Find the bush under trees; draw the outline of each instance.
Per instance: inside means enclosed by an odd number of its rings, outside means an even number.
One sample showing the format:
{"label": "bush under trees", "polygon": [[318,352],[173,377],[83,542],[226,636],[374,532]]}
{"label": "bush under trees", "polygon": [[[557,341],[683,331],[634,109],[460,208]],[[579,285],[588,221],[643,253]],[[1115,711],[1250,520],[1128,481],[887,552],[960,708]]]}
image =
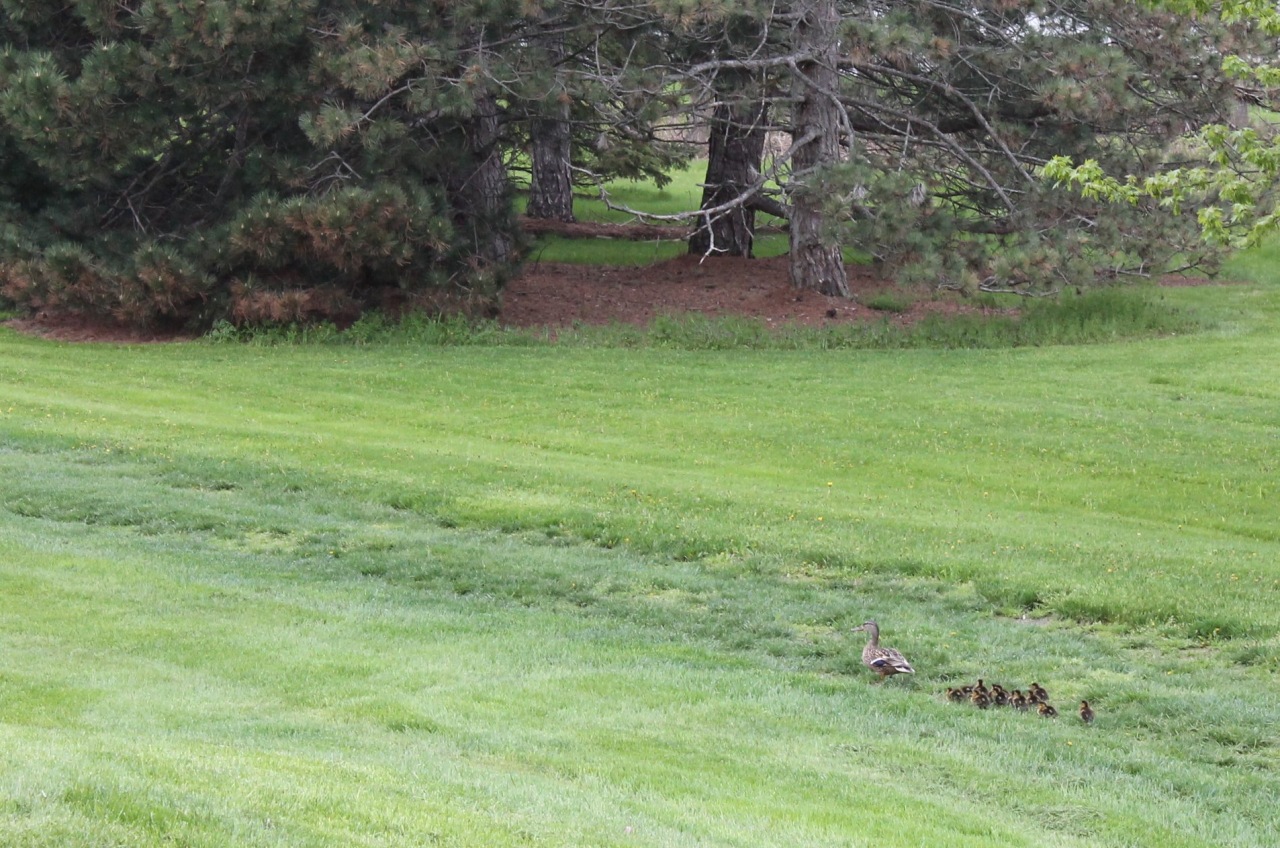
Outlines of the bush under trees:
{"label": "bush under trees", "polygon": [[[448,300],[474,302],[493,296],[515,255],[514,228],[490,76],[484,72],[486,40],[503,37],[491,20],[416,2],[174,0],[37,4],[5,0],[0,15],[0,292],[31,311],[106,316],[128,323],[207,325],[217,318],[288,321],[353,316],[369,306],[400,306]],[[519,19],[514,6],[485,12]]]}

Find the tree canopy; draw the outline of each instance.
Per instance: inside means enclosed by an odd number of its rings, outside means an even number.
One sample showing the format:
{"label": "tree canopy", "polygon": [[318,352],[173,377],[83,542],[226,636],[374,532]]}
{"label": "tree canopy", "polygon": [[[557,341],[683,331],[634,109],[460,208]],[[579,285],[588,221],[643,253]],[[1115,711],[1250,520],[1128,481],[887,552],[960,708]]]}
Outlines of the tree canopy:
{"label": "tree canopy", "polygon": [[[812,200],[821,210],[828,242],[859,247],[911,278],[958,288],[1036,292],[1162,270],[1172,263],[1212,264],[1215,247],[1202,238],[1195,216],[1156,194],[1134,195],[1130,204],[1115,204],[1101,191],[1073,191],[1062,178],[1047,179],[1064,160],[1178,189],[1184,206],[1194,212],[1213,199],[1185,182],[1193,167],[1220,175],[1220,155],[1191,143],[1191,139],[1228,131],[1235,141],[1264,138],[1265,126],[1250,117],[1249,106],[1268,102],[1265,87],[1242,83],[1233,55],[1275,55],[1275,38],[1238,16],[1121,2],[1036,2],[919,0],[905,3],[838,2],[840,20],[828,64],[833,74],[807,91],[786,82],[804,78],[804,66],[816,47],[803,42],[802,4],[772,4],[767,18],[753,18],[755,33],[733,45],[714,34],[716,59],[690,67],[685,73],[721,112],[736,104],[742,133],[756,130],[762,114],[772,119],[766,129],[788,134],[792,147],[775,158],[782,197],[803,214],[804,186],[821,186]],[[816,163],[801,160],[807,143],[806,99],[825,99],[836,110],[822,139],[835,139],[840,149]],[[766,191],[771,170],[767,162],[748,191]],[[757,74],[739,93],[721,80]],[[1260,208],[1270,186],[1256,180]]]}
{"label": "tree canopy", "polygon": [[27,310],[201,326],[223,317],[245,322],[344,319],[369,308],[483,308],[522,258],[508,171],[532,167],[534,212],[565,217],[564,186],[623,175],[659,177],[700,138],[710,138],[707,189],[692,247],[703,252],[748,252],[757,209],[790,219],[793,284],[842,293],[841,248],[858,246],[906,277],[948,286],[1033,292],[1212,259],[1202,229],[1224,243],[1241,227],[1273,223],[1271,194],[1280,154],[1250,110],[1270,105],[1277,75],[1256,60],[1275,55],[1276,28],[1247,0],[1216,7],[1200,0],[1145,4],[1091,0],[798,0],[691,3],[686,0],[468,0],[444,5],[391,0],[127,0],[42,4],[0,0],[0,295]]}
{"label": "tree canopy", "polygon": [[[1235,120],[1188,127],[1178,146],[1179,160],[1156,174],[1144,175],[1109,167],[1091,157],[1078,163],[1070,156],[1058,154],[1043,168],[1043,176],[1057,185],[1075,187],[1084,197],[1137,207],[1154,201],[1173,215],[1194,214],[1207,243],[1221,247],[1251,246],[1280,227],[1276,191],[1280,181],[1280,138],[1274,130],[1280,75],[1276,46],[1280,33],[1280,7],[1251,0],[1226,0],[1216,5],[1205,0],[1150,0],[1154,6],[1194,18],[1217,14],[1228,23],[1247,26],[1256,39],[1228,45],[1235,50],[1222,57],[1221,71],[1234,85],[1237,107]],[[1267,114],[1266,118],[1251,118],[1251,112]]]}

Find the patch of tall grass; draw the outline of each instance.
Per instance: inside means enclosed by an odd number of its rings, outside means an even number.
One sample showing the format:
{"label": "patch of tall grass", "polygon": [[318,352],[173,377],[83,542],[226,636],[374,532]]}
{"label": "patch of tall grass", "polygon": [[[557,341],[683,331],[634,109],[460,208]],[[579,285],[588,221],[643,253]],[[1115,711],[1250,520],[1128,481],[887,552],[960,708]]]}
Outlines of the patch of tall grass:
{"label": "patch of tall grass", "polygon": [[907,294],[900,292],[892,292],[887,291],[874,293],[860,301],[866,308],[877,311],[895,313],[905,313],[911,308],[913,301]]}
{"label": "patch of tall grass", "polygon": [[580,347],[661,348],[685,350],[960,349],[991,349],[1064,344],[1084,344],[1191,332],[1203,326],[1201,319],[1187,309],[1175,306],[1156,289],[1106,288],[1022,302],[1017,315],[932,314],[916,324],[903,325],[890,320],[841,322],[818,327],[789,323],[778,326],[755,318],[690,314],[659,316],[646,327],[618,324],[599,326],[578,325],[553,332],[505,328],[490,320],[412,315],[394,322],[379,314],[368,314],[343,331],[331,325],[244,328],[221,322],[205,338],[210,344],[231,342],[265,346],[306,344],[335,345],[405,344],[418,345],[554,345]]}
{"label": "patch of tall grass", "polygon": [[411,313],[394,320],[379,312],[368,312],[343,330],[331,323],[239,326],[226,321],[219,322],[201,339],[208,344],[238,344],[261,347],[325,345],[340,346],[400,345],[431,346],[489,346],[512,345],[523,346],[548,343],[551,337],[544,333],[506,328],[491,320],[471,318],[457,314],[438,316]]}

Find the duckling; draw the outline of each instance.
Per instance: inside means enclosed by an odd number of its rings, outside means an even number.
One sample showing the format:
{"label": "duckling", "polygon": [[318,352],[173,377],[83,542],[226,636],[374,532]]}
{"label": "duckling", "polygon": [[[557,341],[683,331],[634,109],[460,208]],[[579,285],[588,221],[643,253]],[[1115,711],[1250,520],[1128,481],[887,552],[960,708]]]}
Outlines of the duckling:
{"label": "duckling", "polygon": [[1082,721],[1087,724],[1091,724],[1095,718],[1095,713],[1087,700],[1080,701],[1079,716]]}
{"label": "duckling", "polygon": [[1041,701],[1038,706],[1038,712],[1041,717],[1048,718],[1058,718],[1058,711],[1048,703]]}
{"label": "duckling", "polygon": [[1029,701],[1021,690],[1015,690],[1011,698],[1010,703],[1012,707],[1020,711],[1026,711],[1029,707]]}
{"label": "duckling", "polygon": [[962,688],[956,687],[948,687],[946,694],[948,700],[956,703],[960,703],[966,700],[966,696]]}
{"label": "duckling", "polygon": [[989,696],[989,690],[985,685],[983,679],[979,678],[972,690],[974,692],[980,692],[985,697]]}
{"label": "duckling", "polygon": [[991,696],[992,703],[996,706],[1007,706],[1009,703],[1009,695],[1004,688],[997,684],[993,684],[991,688]]}
{"label": "duckling", "polygon": [[1048,692],[1041,686],[1037,682],[1033,682],[1029,690],[1029,697],[1033,702],[1040,703],[1048,703]]}
{"label": "duckling", "polygon": [[986,693],[975,688],[970,697],[971,704],[980,709],[987,709],[990,703],[990,699]]}
{"label": "duckling", "polygon": [[882,683],[887,677],[901,673],[906,674],[915,674],[913,667],[897,649],[879,646],[879,626],[874,620],[869,620],[857,627],[852,628],[853,632],[864,631],[870,634],[869,640],[862,652],[862,662],[870,669],[880,675]]}

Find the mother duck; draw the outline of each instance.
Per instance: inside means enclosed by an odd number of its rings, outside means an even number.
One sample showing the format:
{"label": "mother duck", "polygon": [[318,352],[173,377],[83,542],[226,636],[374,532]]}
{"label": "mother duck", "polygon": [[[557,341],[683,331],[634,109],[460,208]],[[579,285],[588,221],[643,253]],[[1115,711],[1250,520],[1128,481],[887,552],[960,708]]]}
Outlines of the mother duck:
{"label": "mother duck", "polygon": [[890,676],[897,674],[915,674],[914,669],[904,656],[896,649],[880,646],[879,641],[879,627],[876,621],[869,620],[853,628],[851,632],[869,632],[869,639],[862,652],[862,662],[870,669],[880,675],[881,681]]}

